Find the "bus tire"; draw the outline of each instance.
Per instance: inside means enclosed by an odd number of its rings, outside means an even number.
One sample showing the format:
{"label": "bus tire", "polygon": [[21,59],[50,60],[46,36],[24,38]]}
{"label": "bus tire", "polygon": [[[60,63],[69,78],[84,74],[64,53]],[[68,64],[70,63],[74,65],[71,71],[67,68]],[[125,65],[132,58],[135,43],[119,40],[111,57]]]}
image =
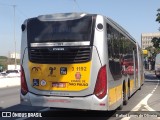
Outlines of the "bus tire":
{"label": "bus tire", "polygon": [[128,97],[126,89],[124,85],[123,86],[123,105],[127,105],[128,101]]}
{"label": "bus tire", "polygon": [[128,83],[128,89],[127,94],[129,100],[130,97],[130,80]]}
{"label": "bus tire", "polygon": [[122,101],[119,107],[118,106],[118,110],[122,110],[123,108],[123,92],[122,94]]}
{"label": "bus tire", "polygon": [[119,105],[118,110],[122,110],[123,108],[123,101],[120,106]]}
{"label": "bus tire", "polygon": [[122,110],[123,109],[124,99],[124,86],[123,84],[122,96],[122,101],[119,107],[118,106],[118,110]]}

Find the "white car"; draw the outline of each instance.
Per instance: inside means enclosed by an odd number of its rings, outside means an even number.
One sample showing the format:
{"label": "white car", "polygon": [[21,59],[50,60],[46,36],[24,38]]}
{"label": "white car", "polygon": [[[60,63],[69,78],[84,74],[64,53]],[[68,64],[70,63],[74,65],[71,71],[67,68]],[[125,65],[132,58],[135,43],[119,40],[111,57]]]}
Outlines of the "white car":
{"label": "white car", "polygon": [[6,77],[20,77],[20,72],[17,70],[7,70],[6,73]]}

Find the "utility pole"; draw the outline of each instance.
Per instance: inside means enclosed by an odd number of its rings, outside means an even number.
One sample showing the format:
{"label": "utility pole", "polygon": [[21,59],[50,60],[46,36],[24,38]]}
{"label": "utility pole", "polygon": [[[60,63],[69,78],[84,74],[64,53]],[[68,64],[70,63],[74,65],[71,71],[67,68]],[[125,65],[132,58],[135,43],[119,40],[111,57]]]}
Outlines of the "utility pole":
{"label": "utility pole", "polygon": [[17,69],[17,65],[16,54],[16,45],[15,32],[15,9],[16,5],[12,5],[14,10],[14,38],[15,50],[15,69]]}
{"label": "utility pole", "polygon": [[75,13],[76,11],[76,0],[73,0],[75,5],[74,4]]}

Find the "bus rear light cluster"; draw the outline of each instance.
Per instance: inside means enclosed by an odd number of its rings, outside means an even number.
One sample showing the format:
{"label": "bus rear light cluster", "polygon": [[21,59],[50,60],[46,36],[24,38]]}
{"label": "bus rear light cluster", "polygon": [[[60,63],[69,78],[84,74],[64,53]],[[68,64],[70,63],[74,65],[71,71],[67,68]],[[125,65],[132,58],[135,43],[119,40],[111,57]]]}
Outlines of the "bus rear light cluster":
{"label": "bus rear light cluster", "polygon": [[24,96],[25,95],[28,93],[28,89],[25,77],[24,69],[23,68],[21,64],[21,92]]}
{"label": "bus rear light cluster", "polygon": [[107,93],[107,78],[106,69],[106,65],[105,65],[101,67],[98,73],[98,75],[95,87],[94,92],[95,95],[100,99],[102,99]]}

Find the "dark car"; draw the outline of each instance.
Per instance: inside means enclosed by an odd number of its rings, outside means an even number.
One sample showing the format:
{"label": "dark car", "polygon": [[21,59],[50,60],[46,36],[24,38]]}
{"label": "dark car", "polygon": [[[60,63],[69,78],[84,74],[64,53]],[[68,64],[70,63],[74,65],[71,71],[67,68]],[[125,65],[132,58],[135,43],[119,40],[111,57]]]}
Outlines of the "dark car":
{"label": "dark car", "polygon": [[6,72],[2,72],[1,74],[2,76],[11,77],[19,77],[20,76],[20,72],[17,70],[7,70]]}

